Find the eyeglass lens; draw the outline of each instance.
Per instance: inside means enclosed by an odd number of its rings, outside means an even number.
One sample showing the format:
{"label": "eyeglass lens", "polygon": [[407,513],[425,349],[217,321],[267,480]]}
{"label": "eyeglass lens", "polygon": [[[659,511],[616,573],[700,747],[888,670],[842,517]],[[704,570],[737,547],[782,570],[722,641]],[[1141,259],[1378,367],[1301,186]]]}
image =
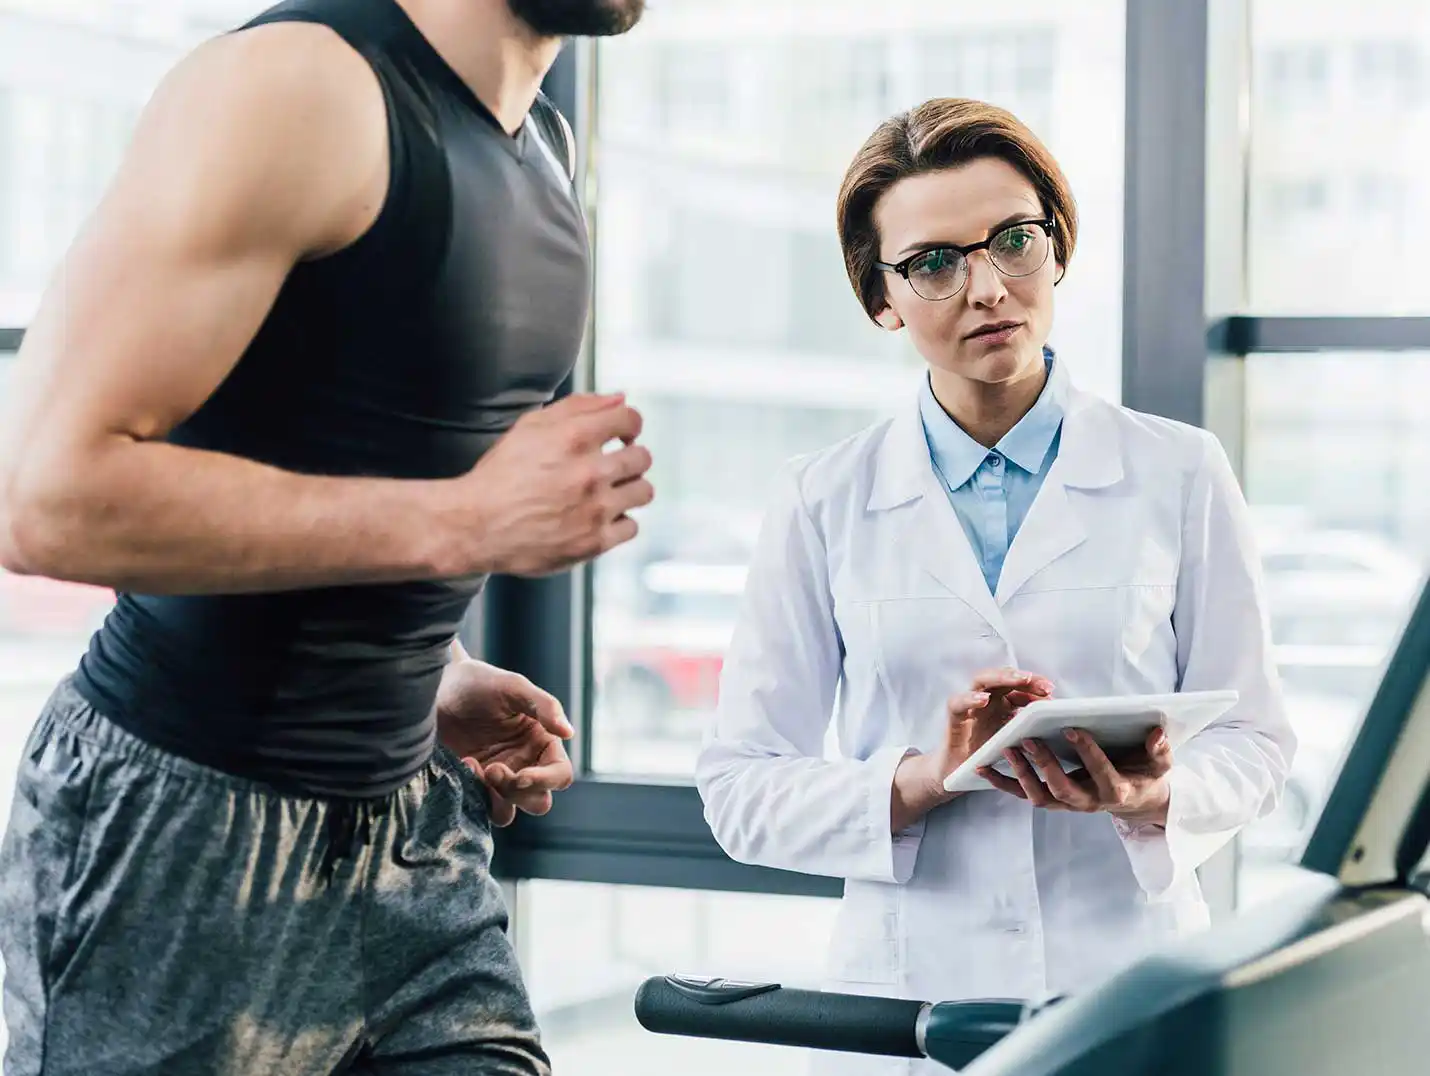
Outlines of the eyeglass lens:
{"label": "eyeglass lens", "polygon": [[[1003,230],[995,236],[987,249],[990,260],[999,271],[1010,277],[1026,276],[1038,270],[1046,261],[1052,242],[1042,227],[1036,224],[1018,224]],[[961,252],[950,248],[937,248],[921,255],[909,264],[908,279],[915,292],[925,299],[935,300],[947,298],[961,290],[968,278],[968,260]]]}

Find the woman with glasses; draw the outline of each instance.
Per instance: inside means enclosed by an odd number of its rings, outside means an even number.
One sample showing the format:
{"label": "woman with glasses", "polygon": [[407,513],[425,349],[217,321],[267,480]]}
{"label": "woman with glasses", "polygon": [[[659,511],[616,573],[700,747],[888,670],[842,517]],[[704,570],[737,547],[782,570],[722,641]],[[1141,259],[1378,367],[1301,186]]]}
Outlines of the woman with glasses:
{"label": "woman with glasses", "polygon": [[[1074,202],[1058,164],[1025,126],[1003,110],[976,101],[937,99],[883,123],[855,156],[838,197],[838,227],[850,280],[868,316],[889,332],[906,331],[929,367],[918,392],[895,417],[785,467],[751,564],[742,612],[724,665],[718,711],[696,772],[709,823],[726,852],[741,861],[847,880],[829,960],[829,989],[940,1000],[964,997],[1040,998],[1085,990],[1159,941],[1209,922],[1196,868],[1277,803],[1295,751],[1273,665],[1247,509],[1223,450],[1208,432],[1115,405],[1076,387],[1076,357],[1051,352],[1055,286],[1069,267],[1078,233]],[[1083,766],[1066,774],[1041,741],[1007,752],[1007,773],[984,769],[988,790],[947,794],[942,781],[1018,709],[1036,698],[1160,693],[1235,688],[1238,704],[1174,754],[1158,732],[1140,750],[1112,759],[1085,736],[1070,734]],[[825,1054],[815,1060],[821,1072],[915,1073],[916,1063]],[[825,749],[832,721],[838,749]]]}

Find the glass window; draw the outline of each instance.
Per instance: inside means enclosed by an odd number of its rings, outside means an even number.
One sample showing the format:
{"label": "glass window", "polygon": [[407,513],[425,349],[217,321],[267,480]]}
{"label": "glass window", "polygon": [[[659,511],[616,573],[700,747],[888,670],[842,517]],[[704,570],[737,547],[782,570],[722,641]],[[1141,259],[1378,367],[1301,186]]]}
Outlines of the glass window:
{"label": "glass window", "polygon": [[683,1076],[722,1076],[741,1071],[770,1076],[798,1076],[808,1070],[806,1051],[650,1034],[638,1025],[633,1012],[633,998],[640,983],[651,976],[675,973],[715,975],[817,989],[837,902],[825,899],[626,887],[532,880],[519,885],[517,933],[521,962],[554,1071],[596,1076],[679,1073]]}
{"label": "glass window", "polygon": [[1258,314],[1424,315],[1430,308],[1430,272],[1422,253],[1430,236],[1430,189],[1423,180],[1423,148],[1430,130],[1430,8],[1419,0],[1371,0],[1350,6],[1338,0],[1254,0],[1252,7],[1252,114],[1249,198],[1249,303]]}
{"label": "glass window", "polygon": [[1255,902],[1275,884],[1279,865],[1295,858],[1315,821],[1430,565],[1430,498],[1425,497],[1425,475],[1430,465],[1430,431],[1419,403],[1430,390],[1430,353],[1337,354],[1248,357],[1245,485],[1263,558],[1276,659],[1300,744],[1285,802],[1274,817],[1249,828],[1243,840],[1242,897]]}
{"label": "glass window", "polygon": [[251,16],[257,6],[247,0],[170,0],[166,3],[105,0],[0,0],[0,327],[28,324],[50,272],[101,194],[116,167],[140,110],[165,71],[192,45]]}
{"label": "glass window", "polygon": [[811,19],[805,6],[784,0],[726,16],[698,3],[660,4],[631,35],[599,44],[596,135],[601,171],[596,204],[596,380],[602,389],[624,389],[645,413],[659,499],[642,516],[642,537],[598,564],[594,584],[595,767],[604,771],[688,775],[710,710],[770,477],[787,457],[833,444],[911,398],[923,363],[903,341],[870,325],[850,289],[835,232],[834,203],[844,168],[878,122],[931,96],[976,96],[1010,108],[1046,141],[1068,174],[1083,219],[1079,247],[1060,299],[1052,341],[1085,386],[1114,398],[1119,394],[1123,153],[1123,3],[1105,0],[1076,7],[1015,0],[991,15],[959,5],[926,5],[905,15],[861,5],[825,6]]}

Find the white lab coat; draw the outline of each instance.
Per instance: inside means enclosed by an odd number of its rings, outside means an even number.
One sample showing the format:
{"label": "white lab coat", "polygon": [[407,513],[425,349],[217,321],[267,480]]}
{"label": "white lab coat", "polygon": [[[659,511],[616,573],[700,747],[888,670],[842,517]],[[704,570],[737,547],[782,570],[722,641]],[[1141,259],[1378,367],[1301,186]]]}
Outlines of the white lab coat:
{"label": "white lab coat", "polygon": [[[698,761],[697,780],[712,830],[726,852],[739,861],[847,879],[828,960],[827,989],[937,1000],[973,997],[1035,998],[1084,990],[1170,935],[1198,929],[1210,920],[1194,870],[1248,822],[1268,813],[1278,800],[1295,751],[1272,659],[1260,571],[1242,495],[1220,444],[1206,431],[1122,408],[1072,387],[1058,455],[1008,553],[995,594],[990,594],[967,538],[931,466],[915,398],[895,418],[785,467],[750,565],[743,608],[723,667],[718,711]],[[1043,811],[1000,791],[964,795],[895,838],[889,831],[893,771],[909,749],[932,750],[940,739],[946,697],[967,687],[976,671],[1006,664],[1048,676],[1060,697],[1235,688],[1240,703],[1175,754],[1167,828],[1135,831],[1107,815]],[[907,1074],[941,1071],[930,1064],[818,1053],[813,1060],[818,1073]],[[836,723],[840,757],[824,757],[830,719]]]}

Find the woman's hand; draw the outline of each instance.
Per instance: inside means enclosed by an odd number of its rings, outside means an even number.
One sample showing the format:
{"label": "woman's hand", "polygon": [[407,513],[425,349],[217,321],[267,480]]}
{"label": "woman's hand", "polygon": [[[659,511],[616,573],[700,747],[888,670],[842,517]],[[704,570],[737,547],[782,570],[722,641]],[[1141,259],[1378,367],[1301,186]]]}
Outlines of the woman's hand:
{"label": "woman's hand", "polygon": [[931,810],[959,796],[943,789],[943,780],[968,758],[1023,707],[1033,701],[1051,696],[1054,686],[1046,679],[1025,671],[1003,668],[984,671],[975,676],[969,691],[952,696],[947,700],[944,733],[939,749],[926,754],[910,754],[900,764],[895,773],[891,805],[891,830],[897,834]]}
{"label": "woman's hand", "polygon": [[1158,729],[1149,734],[1145,747],[1113,762],[1087,732],[1070,728],[1065,734],[1083,761],[1083,768],[1067,774],[1045,743],[1039,740],[1024,740],[1023,750],[1009,749],[1003,753],[1011,765],[1015,776],[1010,778],[987,766],[978,770],[982,776],[999,789],[1047,809],[1089,813],[1102,811],[1129,822],[1165,826],[1170,793],[1166,776],[1172,765],[1172,752],[1164,732]]}

